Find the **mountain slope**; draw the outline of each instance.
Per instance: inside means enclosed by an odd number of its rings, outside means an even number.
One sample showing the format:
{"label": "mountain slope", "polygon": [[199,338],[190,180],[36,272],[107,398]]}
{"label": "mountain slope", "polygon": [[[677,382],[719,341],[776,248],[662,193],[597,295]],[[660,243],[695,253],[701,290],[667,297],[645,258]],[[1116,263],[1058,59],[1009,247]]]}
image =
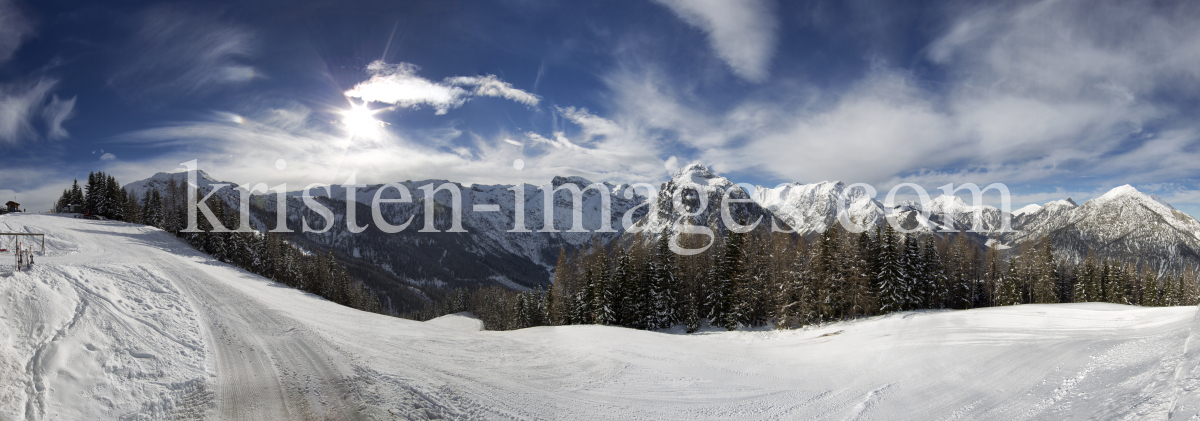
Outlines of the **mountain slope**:
{"label": "mountain slope", "polygon": [[1099,258],[1113,257],[1149,264],[1155,268],[1180,268],[1184,264],[1192,265],[1200,264],[1200,223],[1191,217],[1162,203],[1126,184],[1088,202],[1069,212],[1069,218],[1060,215],[1058,222],[1066,220],[1061,227],[1050,231],[1049,235],[1061,256],[1078,261],[1086,256],[1089,249],[1095,251]]}
{"label": "mountain slope", "polygon": [[708,331],[690,335],[599,326],[542,327],[505,332],[478,331],[478,323],[458,314],[424,323],[355,311],[213,261],[163,231],[130,224],[31,214],[0,216],[0,230],[47,233],[47,253],[30,272],[15,273],[0,265],[0,379],[0,418],[7,419],[634,419],[1191,419],[1200,413],[1193,389],[1200,380],[1200,357],[1195,348],[1200,317],[1195,307],[1147,308],[1106,304],[1024,305],[961,311],[907,312],[798,330]]}
{"label": "mountain slope", "polygon": [[[545,185],[455,185],[461,192],[462,233],[423,233],[426,200],[434,202],[437,230],[451,228],[450,209],[457,207],[445,191],[428,200],[420,187],[448,184],[442,179],[400,183],[412,194],[412,203],[384,204],[382,217],[392,225],[412,219],[408,229],[391,235],[373,227],[358,235],[346,228],[346,189],[335,185],[328,196],[314,199],[334,212],[332,227],[325,233],[302,232],[303,220],[319,231],[325,226],[324,218],[307,207],[297,191],[288,194],[289,228],[296,233],[292,241],[310,250],[333,250],[390,305],[393,312],[411,309],[455,286],[500,285],[515,289],[545,287],[560,249],[571,251],[623,237],[628,242],[636,236],[623,230],[623,217],[636,222],[634,232],[646,232],[651,239],[667,228],[670,234],[690,225],[701,231],[715,227],[714,240],[721,238],[726,229],[719,207],[724,193],[742,201],[730,207],[733,221],[760,222],[758,229],[769,230],[773,222],[781,229],[795,228],[797,233],[810,238],[838,221],[836,200],[847,191],[841,182],[793,183],[773,188],[759,187],[751,194],[703,166],[694,163],[680,170],[661,186],[654,200],[646,201],[644,189],[635,189],[628,199],[629,186],[603,183],[605,192],[587,188],[592,182],[578,177],[557,177]],[[1100,257],[1148,263],[1159,269],[1200,264],[1200,223],[1153,196],[1124,185],[1079,207],[1070,199],[1022,208],[1010,215],[992,206],[970,206],[958,197],[941,195],[925,203],[902,203],[889,210],[857,188],[849,192],[846,218],[871,230],[891,217],[918,236],[971,230],[977,212],[987,233],[969,233],[974,242],[1008,249],[1050,238],[1059,257],[1078,263],[1091,249]],[[569,193],[561,190],[552,200],[552,225],[558,232],[544,232],[544,189],[553,189],[571,185],[582,190],[581,222],[585,232],[570,232],[574,224]],[[383,199],[399,198],[397,190],[376,184],[357,189],[354,198],[357,225],[374,225],[370,204],[378,192]],[[255,196],[253,218],[261,229],[274,228],[275,195]],[[183,178],[186,174],[161,174],[126,186],[142,193],[151,186],[163,187],[169,177]],[[526,232],[513,232],[517,218],[514,188],[523,188],[522,212]],[[613,232],[599,232],[603,198],[612,204],[608,220]],[[228,187],[219,197],[236,207],[237,190]],[[199,173],[202,189],[217,182],[210,175]],[[1011,232],[999,232],[1006,217],[1011,217]]]}
{"label": "mountain slope", "polygon": [[[757,187],[754,196],[755,201],[778,216],[782,221],[802,235],[808,236],[823,232],[839,221],[837,200],[846,193],[844,184],[840,182],[822,182],[811,184],[792,183],[773,188]],[[886,213],[881,203],[867,196],[862,189],[852,189],[845,203],[846,220],[872,232],[885,221]]]}
{"label": "mountain slope", "polygon": [[[645,216],[636,223],[637,231],[646,233],[646,239],[655,238],[663,232],[673,235],[690,230],[699,230],[692,233],[711,232],[705,236],[720,236],[730,228],[725,221],[727,217],[732,224],[750,225],[758,221],[757,229],[770,229],[773,214],[761,206],[743,189],[724,177],[718,176],[702,165],[692,164],[677,171],[669,181],[661,185]],[[727,209],[728,215],[724,215],[722,204],[727,194],[730,200]]]}

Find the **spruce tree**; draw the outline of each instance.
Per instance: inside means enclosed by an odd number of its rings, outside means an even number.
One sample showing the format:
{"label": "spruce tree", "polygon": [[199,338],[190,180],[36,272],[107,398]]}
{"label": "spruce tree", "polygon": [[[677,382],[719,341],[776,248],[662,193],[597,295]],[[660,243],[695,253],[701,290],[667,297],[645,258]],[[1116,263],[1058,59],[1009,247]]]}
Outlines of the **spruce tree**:
{"label": "spruce tree", "polygon": [[1085,275],[1078,265],[1072,269],[1073,271],[1073,287],[1072,302],[1080,303],[1088,301],[1088,292],[1084,277]]}
{"label": "spruce tree", "polygon": [[898,239],[896,233],[890,224],[885,224],[882,233],[882,238],[879,242],[879,270],[877,274],[877,282],[879,289],[880,311],[886,313],[904,310],[908,302],[908,296],[906,292],[901,267],[902,259],[901,243]]}
{"label": "spruce tree", "polygon": [[99,186],[96,179],[97,179],[95,172],[90,172],[85,187],[86,190],[83,205],[86,213],[97,214],[97,200],[100,195]]}
{"label": "spruce tree", "polygon": [[602,250],[597,265],[596,275],[591,288],[593,292],[592,300],[593,324],[608,325],[614,324],[616,317],[613,307],[614,301],[612,283],[612,266]]}
{"label": "spruce tree", "polygon": [[930,308],[942,308],[946,302],[947,286],[947,279],[933,236],[927,238],[924,248],[922,260],[924,264],[924,281],[927,294],[925,298],[926,306]]}
{"label": "spruce tree", "polygon": [[1033,302],[1038,303],[1052,303],[1057,302],[1059,297],[1058,290],[1058,285],[1059,281],[1058,277],[1057,268],[1054,261],[1053,252],[1051,241],[1047,237],[1038,248],[1037,258],[1033,261],[1036,265],[1035,272],[1036,280],[1034,281]]}
{"label": "spruce tree", "polygon": [[931,294],[926,290],[928,286],[925,279],[927,276],[924,263],[920,251],[918,240],[911,236],[905,236],[903,243],[903,249],[901,261],[902,274],[901,281],[902,289],[905,295],[903,308],[908,310],[921,308],[925,305],[923,298]]}
{"label": "spruce tree", "polygon": [[969,254],[968,250],[969,244],[964,233],[960,232],[955,236],[950,249],[950,255],[946,266],[950,268],[947,272],[948,292],[948,307],[958,309],[968,309],[973,307],[975,300],[973,296],[975,291],[973,283],[973,275],[968,268],[970,264],[967,260]]}
{"label": "spruce tree", "polygon": [[737,288],[736,282],[741,272],[741,265],[743,257],[742,246],[745,233],[730,231],[726,238],[725,247],[719,259],[708,299],[710,310],[708,317],[710,324],[732,330],[737,328],[739,316],[736,307],[737,298],[734,292]]}
{"label": "spruce tree", "polygon": [[700,326],[700,321],[699,312],[696,295],[689,294],[685,301],[685,306],[684,310],[685,314],[684,322],[686,331],[688,333],[693,333],[699,330]]}
{"label": "spruce tree", "polygon": [[677,310],[677,298],[676,282],[674,277],[675,267],[675,254],[669,248],[669,235],[665,230],[659,236],[654,256],[654,263],[651,267],[652,272],[649,297],[651,301],[650,312],[653,318],[651,329],[662,329],[671,327],[678,321]]}
{"label": "spruce tree", "polygon": [[[1020,276],[1018,272],[1020,267],[1020,262],[1010,262],[1007,271],[1004,276],[997,280],[997,286],[996,305],[1000,306],[1004,306],[1021,304]],[[1019,256],[1013,260],[1021,259]]]}
{"label": "spruce tree", "polygon": [[838,289],[845,281],[842,271],[840,243],[838,224],[831,224],[819,238],[812,260],[812,264],[815,277],[814,291],[817,314],[820,320],[831,320],[837,317],[837,309],[840,307]]}
{"label": "spruce tree", "polygon": [[77,178],[73,183],[73,184],[70,190],[70,197],[69,204],[80,205],[84,205],[84,195],[83,191],[80,187]]}

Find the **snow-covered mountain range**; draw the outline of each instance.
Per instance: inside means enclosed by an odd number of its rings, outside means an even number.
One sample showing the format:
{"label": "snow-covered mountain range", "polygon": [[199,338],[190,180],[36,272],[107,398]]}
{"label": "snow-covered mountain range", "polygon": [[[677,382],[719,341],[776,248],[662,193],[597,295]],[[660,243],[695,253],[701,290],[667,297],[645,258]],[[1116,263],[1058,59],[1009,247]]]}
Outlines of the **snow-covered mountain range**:
{"label": "snow-covered mountain range", "polygon": [[[350,266],[371,266],[387,280],[372,282],[377,290],[386,282],[396,283],[386,295],[433,295],[450,287],[497,284],[518,290],[548,285],[559,250],[573,251],[590,246],[594,242],[607,243],[621,236],[631,240],[639,231],[651,239],[664,232],[673,233],[682,226],[713,227],[715,239],[727,232],[720,206],[724,194],[739,201],[730,207],[730,220],[745,223],[760,221],[759,229],[794,229],[797,234],[810,237],[822,232],[842,218],[872,232],[893,217],[914,235],[942,235],[972,229],[977,215],[984,233],[969,233],[978,243],[1006,250],[1050,238],[1059,257],[1077,262],[1092,251],[1099,258],[1118,258],[1161,268],[1200,264],[1200,223],[1157,198],[1125,185],[1078,206],[1071,198],[1027,207],[1008,213],[991,206],[972,206],[955,196],[938,195],[926,203],[905,202],[889,208],[859,188],[849,189],[843,182],[791,183],[772,188],[759,187],[749,192],[701,165],[693,164],[679,170],[648,199],[646,188],[604,183],[604,192],[589,187],[593,182],[579,177],[556,177],[545,185],[464,185],[441,180],[398,182],[412,194],[410,203],[382,204],[382,216],[389,225],[411,221],[406,229],[395,234],[379,231],[369,204],[376,198],[400,199],[399,190],[380,184],[356,188],[353,202],[346,202],[346,188],[316,189],[309,194],[333,212],[332,226],[325,230],[324,218],[304,203],[299,191],[287,193],[288,225],[297,234],[293,241],[305,248],[334,250],[353,262]],[[253,216],[260,229],[274,226],[276,205],[276,195],[255,195]],[[453,227],[452,208],[460,211],[463,232],[423,232],[426,201],[435,208],[435,229],[446,231]],[[185,179],[185,173],[161,174],[125,186],[141,195],[151,187],[163,188],[170,178]],[[582,232],[575,232],[570,188],[569,184],[582,191]],[[437,187],[451,183],[461,192],[461,203],[457,207],[451,194],[443,191],[428,199],[423,186]],[[551,202],[553,231],[545,228],[545,190],[559,189]],[[355,225],[369,227],[359,234],[347,227],[347,203],[355,204]],[[609,229],[599,232],[604,201],[610,202]],[[202,192],[219,182],[203,172],[197,175]],[[237,195],[234,185],[218,195],[234,205]],[[838,199],[846,193],[845,211],[838,213]],[[305,221],[319,232],[300,232]],[[524,191],[519,205],[514,199],[518,191]],[[1007,217],[1012,230],[1002,232]],[[624,223],[634,222],[629,233]]]}

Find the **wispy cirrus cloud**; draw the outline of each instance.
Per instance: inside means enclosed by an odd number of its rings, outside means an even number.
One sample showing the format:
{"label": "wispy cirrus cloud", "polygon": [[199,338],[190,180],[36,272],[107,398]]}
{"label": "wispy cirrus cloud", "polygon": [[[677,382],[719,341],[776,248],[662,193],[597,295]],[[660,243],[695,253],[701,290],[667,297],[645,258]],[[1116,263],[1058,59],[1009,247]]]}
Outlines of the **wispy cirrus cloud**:
{"label": "wispy cirrus cloud", "polygon": [[417,76],[419,67],[410,63],[389,64],[382,61],[374,61],[367,66],[366,70],[372,76],[369,80],[362,82],[345,92],[346,97],[363,99],[363,101],[385,103],[407,108],[429,106],[435,109],[437,114],[445,114],[451,109],[460,107],[473,97],[483,96],[503,98],[530,106],[536,106],[541,98],[519,89],[493,75],[450,77],[439,83]]}
{"label": "wispy cirrus cloud", "polygon": [[74,115],[74,109],[76,101],[76,96],[62,101],[57,95],[53,95],[50,100],[42,110],[42,116],[46,125],[47,131],[46,136],[50,139],[63,139],[69,137],[69,133],[62,127],[63,123]]}
{"label": "wispy cirrus cloud", "polygon": [[773,5],[770,0],[655,0],[669,9],[688,24],[705,32],[715,53],[728,64],[735,74],[744,79],[757,82],[764,81],[769,74],[770,61],[774,53],[779,23],[774,16]]}
{"label": "wispy cirrus cloud", "polygon": [[16,145],[23,141],[34,140],[40,138],[38,127],[44,128],[46,139],[61,139],[67,137],[68,133],[61,125],[73,115],[75,99],[61,100],[51,93],[58,81],[51,79],[43,79],[27,85],[16,84],[0,85],[0,144]]}
{"label": "wispy cirrus cloud", "polygon": [[11,0],[0,0],[0,64],[9,60],[26,38],[32,34],[34,30],[34,25],[16,6]]}
{"label": "wispy cirrus cloud", "polygon": [[259,76],[257,70],[250,63],[257,49],[257,40],[252,30],[220,18],[206,11],[160,6],[143,12],[140,17],[138,29],[126,46],[126,59],[110,78],[109,83],[128,97],[150,100],[207,93],[209,89],[248,82]]}

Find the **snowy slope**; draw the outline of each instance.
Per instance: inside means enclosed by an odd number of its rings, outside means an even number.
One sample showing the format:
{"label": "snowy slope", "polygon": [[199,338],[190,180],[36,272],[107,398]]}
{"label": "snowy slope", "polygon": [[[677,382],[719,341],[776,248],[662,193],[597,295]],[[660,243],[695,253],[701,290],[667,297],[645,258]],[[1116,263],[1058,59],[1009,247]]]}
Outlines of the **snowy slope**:
{"label": "snowy slope", "polygon": [[1035,212],[1043,206],[1036,204],[1030,204],[1013,211],[1012,214],[1014,218],[1022,215],[1031,213]]}
{"label": "snowy slope", "polygon": [[0,419],[829,419],[1195,419],[1200,413],[1200,316],[1194,307],[1144,308],[1103,304],[1030,305],[962,311],[902,313],[793,331],[704,332],[690,335],[598,326],[541,327],[509,332],[480,331],[478,322],[458,314],[423,323],[354,311],[200,256],[174,237],[154,229],[121,223],[29,214],[0,216],[0,231],[46,232],[48,251],[31,272],[13,273],[5,260],[0,261],[0,388]]}

